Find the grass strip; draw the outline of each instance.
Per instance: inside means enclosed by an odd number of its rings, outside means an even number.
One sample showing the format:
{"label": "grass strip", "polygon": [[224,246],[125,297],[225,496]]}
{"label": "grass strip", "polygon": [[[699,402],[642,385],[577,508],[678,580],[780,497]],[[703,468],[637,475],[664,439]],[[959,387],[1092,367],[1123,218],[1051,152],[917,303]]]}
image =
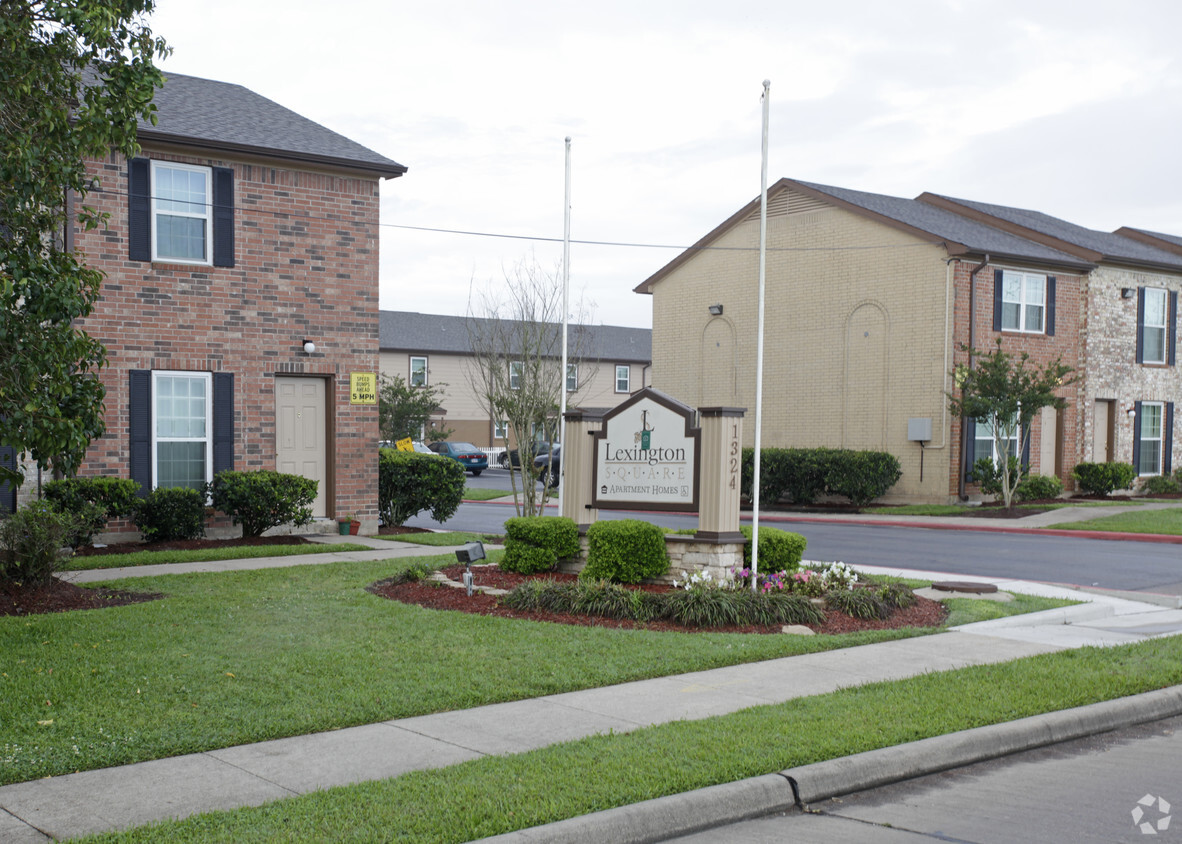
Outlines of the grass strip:
{"label": "grass strip", "polygon": [[1089,530],[1111,532],[1138,533],[1164,535],[1182,535],[1182,507],[1176,508],[1145,510],[1127,513],[1089,520],[1055,525],[1056,528],[1075,530]]}
{"label": "grass strip", "polygon": [[455,531],[457,532],[429,533],[412,533],[408,534],[384,535],[378,538],[428,546],[447,546],[460,545],[478,541],[489,543],[501,541],[502,537],[497,537],[473,533]]}
{"label": "grass strip", "polygon": [[481,501],[486,501],[510,496],[514,495],[511,491],[466,487],[463,494],[464,500]]}
{"label": "grass strip", "polygon": [[[862,510],[863,514],[949,517],[962,516],[973,517],[974,513],[980,511],[977,507],[961,505],[900,505],[901,506],[867,508]],[[1044,510],[1055,510],[1067,508],[1079,508],[1117,506],[1138,506],[1147,502],[1143,500],[1115,499],[1111,501],[1065,501],[1054,504],[1028,504],[1016,503],[1015,507],[1021,509]]]}
{"label": "grass strip", "polygon": [[146,844],[150,842],[324,841],[393,840],[408,842],[463,842],[646,800],[944,734],[1159,689],[1182,682],[1182,636],[1111,648],[1087,648],[861,686],[698,721],[678,721],[625,734],[592,737],[513,756],[487,758],[387,780],[331,789],[258,807],[215,813],[84,839],[91,844]]}
{"label": "grass strip", "polygon": [[369,546],[353,543],[317,544],[300,545],[276,545],[266,546],[244,545],[204,549],[165,551],[148,551],[116,554],[73,557],[63,567],[63,571],[76,571],[152,565],[269,557],[281,557],[314,554],[372,550]]}

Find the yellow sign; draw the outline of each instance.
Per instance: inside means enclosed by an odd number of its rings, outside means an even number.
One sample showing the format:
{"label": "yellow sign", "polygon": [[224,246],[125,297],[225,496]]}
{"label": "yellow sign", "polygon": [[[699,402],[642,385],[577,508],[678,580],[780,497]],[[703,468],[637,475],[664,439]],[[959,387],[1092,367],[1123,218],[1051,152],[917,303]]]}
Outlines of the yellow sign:
{"label": "yellow sign", "polygon": [[410,437],[398,440],[395,443],[397,450],[401,451],[410,452],[414,451],[412,439]]}
{"label": "yellow sign", "polygon": [[350,372],[351,404],[377,404],[377,383],[376,374],[371,372]]}

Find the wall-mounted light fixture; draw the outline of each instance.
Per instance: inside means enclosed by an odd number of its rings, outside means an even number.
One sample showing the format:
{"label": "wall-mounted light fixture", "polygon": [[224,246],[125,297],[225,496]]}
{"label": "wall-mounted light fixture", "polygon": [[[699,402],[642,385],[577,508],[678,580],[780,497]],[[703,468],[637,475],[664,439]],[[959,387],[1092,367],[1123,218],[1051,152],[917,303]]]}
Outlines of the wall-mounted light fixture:
{"label": "wall-mounted light fixture", "polygon": [[1135,406],[1131,407],[1127,410],[1127,414],[1130,419],[1134,419],[1136,415],[1136,410]]}
{"label": "wall-mounted light fixture", "polygon": [[1134,298],[1135,294],[1135,289],[1126,287],[1121,289],[1121,299],[1130,299]]}
{"label": "wall-mounted light fixture", "polygon": [[714,304],[707,307],[710,314],[714,316],[718,316],[723,314],[723,304]]}
{"label": "wall-mounted light fixture", "polygon": [[306,354],[310,355],[315,353],[316,349],[315,343],[312,340],[306,339],[303,342],[303,350]]}

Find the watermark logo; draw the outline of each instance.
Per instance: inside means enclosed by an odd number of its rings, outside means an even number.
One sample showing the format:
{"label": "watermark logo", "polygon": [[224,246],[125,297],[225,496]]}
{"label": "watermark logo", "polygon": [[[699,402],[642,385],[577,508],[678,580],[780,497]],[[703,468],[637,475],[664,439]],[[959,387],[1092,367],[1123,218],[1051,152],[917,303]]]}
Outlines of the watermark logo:
{"label": "watermark logo", "polygon": [[[1147,794],[1137,802],[1131,813],[1134,823],[1143,835],[1154,835],[1168,830],[1171,819],[1171,805],[1163,798]],[[1151,820],[1148,816],[1152,814],[1156,816],[1156,820]],[[1156,804],[1156,812],[1151,808]]]}

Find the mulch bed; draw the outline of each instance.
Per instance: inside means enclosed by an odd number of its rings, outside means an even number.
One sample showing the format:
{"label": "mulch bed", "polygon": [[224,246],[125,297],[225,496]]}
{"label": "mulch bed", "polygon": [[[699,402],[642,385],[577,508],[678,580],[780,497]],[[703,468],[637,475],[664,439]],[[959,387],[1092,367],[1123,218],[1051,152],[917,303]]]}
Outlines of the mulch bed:
{"label": "mulch bed", "polygon": [[[435,584],[426,581],[398,583],[387,580],[371,585],[369,591],[387,598],[439,610],[453,610],[491,616],[585,626],[593,626],[617,629],[642,629],[659,631],[771,634],[782,634],[781,625],[734,626],[704,629],[686,627],[667,621],[642,623],[581,615],[541,612],[524,612],[501,606],[497,597],[478,592],[469,597],[464,589]],[[948,613],[942,604],[917,596],[915,605],[905,610],[898,610],[887,620],[858,619],[827,609],[824,624],[808,626],[817,634],[832,634],[907,627],[929,627],[942,625]],[[472,568],[475,585],[510,590],[528,580],[546,578],[570,583],[578,578],[575,574],[555,573],[524,575],[501,571],[497,566],[477,566]],[[452,581],[461,582],[464,566],[455,564],[442,570]],[[654,592],[672,592],[670,585],[642,584],[634,587]]]}
{"label": "mulch bed", "polygon": [[71,583],[55,578],[40,586],[17,586],[13,584],[0,584],[0,616],[23,616],[86,609],[97,609],[134,604],[159,599],[165,596],[159,593],[132,592],[102,588],[83,588]]}

